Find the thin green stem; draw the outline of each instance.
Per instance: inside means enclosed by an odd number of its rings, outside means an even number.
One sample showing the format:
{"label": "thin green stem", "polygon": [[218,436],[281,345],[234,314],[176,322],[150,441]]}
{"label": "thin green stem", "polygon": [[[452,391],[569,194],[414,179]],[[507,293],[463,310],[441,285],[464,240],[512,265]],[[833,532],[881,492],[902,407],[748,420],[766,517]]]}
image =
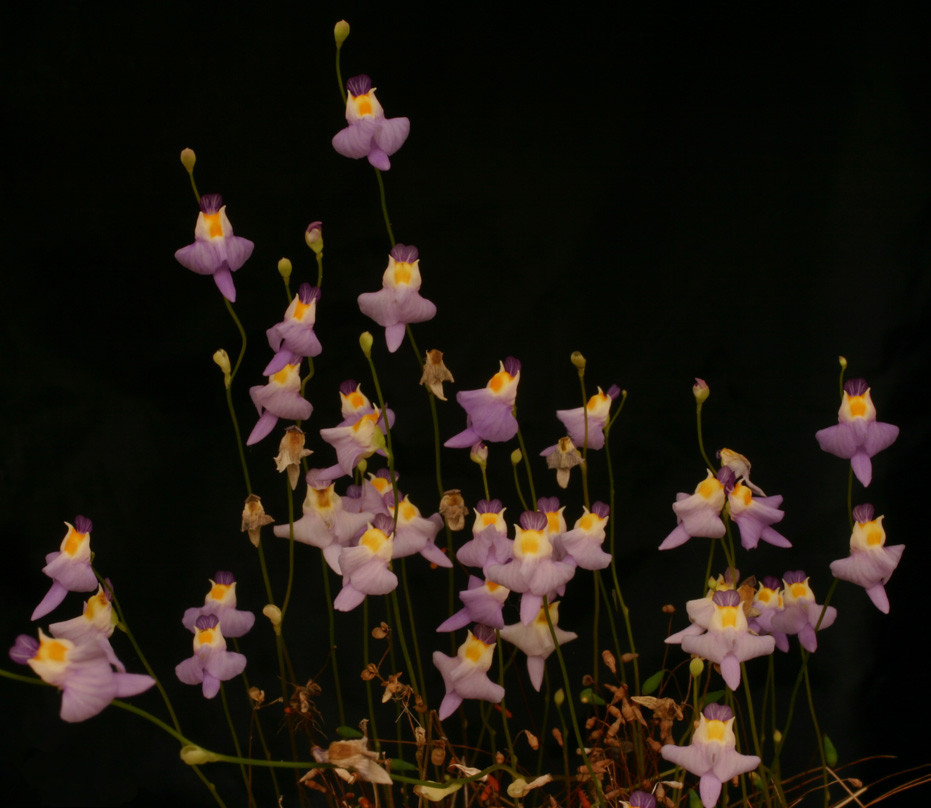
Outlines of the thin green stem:
{"label": "thin green stem", "polygon": [[338,708],[340,725],[345,725],[346,721],[341,690],[341,683],[338,668],[336,634],[333,602],[328,565],[321,552],[320,557],[323,580],[324,597],[327,603],[328,625],[331,665],[333,673],[334,687]]}
{"label": "thin green stem", "polygon": [[530,494],[532,505],[532,510],[537,510],[537,499],[534,486],[533,475],[525,442],[520,428],[518,426],[517,435],[527,475]]}
{"label": "thin green stem", "polygon": [[[232,717],[230,713],[224,685],[221,682],[220,689],[220,694],[224,712],[230,732],[233,744],[237,757],[242,758],[242,752],[238,737]],[[245,764],[241,763],[239,765],[248,797],[250,806],[255,806],[255,800],[251,790],[249,774],[247,772]]]}
{"label": "thin green stem", "polygon": [[288,506],[289,545],[287,586],[281,608],[281,615],[283,620],[288,607],[292,592],[294,577],[295,544],[294,531],[295,512],[293,498],[294,494],[291,489],[290,482],[286,475],[284,479]]}
{"label": "thin green stem", "polygon": [[382,173],[378,168],[373,168],[378,184],[381,210],[383,214],[384,222],[392,249],[396,244],[387,208],[385,188]]}
{"label": "thin green stem", "polygon": [[236,444],[241,466],[243,473],[247,496],[252,495],[252,487],[245,456],[243,443],[232,397],[230,386],[227,386],[225,391],[228,408],[234,432]]}
{"label": "thin green stem", "polygon": [[[747,705],[747,713],[749,717],[750,732],[756,755],[762,759],[762,746],[760,736],[757,730],[751,690],[745,662],[740,662],[741,677],[743,684],[745,697]],[[767,808],[771,805],[768,787],[764,787],[763,791],[765,803]],[[761,762],[760,769],[760,775],[765,783],[768,778],[768,774],[765,766]]]}
{"label": "thin green stem", "polygon": [[[376,751],[380,750],[380,745],[375,718],[374,702],[372,689],[373,687],[371,680],[365,682],[370,729],[369,736]],[[369,599],[367,596],[363,602],[363,662],[367,666],[370,660],[369,639],[370,641],[369,620]]]}
{"label": "thin green stem", "polygon": [[[502,723],[506,739],[509,756],[509,764],[516,768],[518,763],[514,748],[508,720],[506,702],[504,697],[499,704],[502,719]],[[504,663],[502,642],[500,637],[500,633],[497,629],[495,630],[499,670],[498,683],[504,690],[504,679],[505,667]]]}
{"label": "thin green stem", "polygon": [[[512,462],[512,467],[514,482],[517,494],[524,511],[530,510],[527,502],[524,496],[521,486],[518,473],[518,463]],[[486,492],[487,490],[487,479],[486,481]],[[483,477],[484,475],[484,468],[483,470]]]}
{"label": "thin green stem", "polygon": [[714,473],[715,469],[706,452],[703,439],[702,420],[702,412],[703,402],[696,400],[696,423],[698,443],[701,456],[709,469]]}
{"label": "thin green stem", "polygon": [[224,297],[224,302],[228,311],[234,322],[240,335],[241,341],[241,347],[235,364],[232,369],[230,374],[231,380],[235,378],[244,356],[247,344],[247,339],[245,330],[240,320],[236,314],[230,301]]}
{"label": "thin green stem", "polygon": [[315,254],[317,266],[317,287],[322,289],[323,267],[323,251]]}
{"label": "thin green stem", "polygon": [[803,666],[804,682],[808,704],[821,762],[823,779],[824,804],[825,808],[828,808],[830,794],[828,788],[829,781],[827,763],[825,754],[823,737],[817,717],[807,664]]}

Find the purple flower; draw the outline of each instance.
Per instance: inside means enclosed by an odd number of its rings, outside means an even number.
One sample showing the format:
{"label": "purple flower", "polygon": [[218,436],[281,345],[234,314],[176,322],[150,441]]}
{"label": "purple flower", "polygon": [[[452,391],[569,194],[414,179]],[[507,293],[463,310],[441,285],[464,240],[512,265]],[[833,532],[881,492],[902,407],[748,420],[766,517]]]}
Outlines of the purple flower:
{"label": "purple flower", "polygon": [[[539,692],[543,681],[545,660],[556,648],[550,633],[544,608],[543,606],[530,624],[519,623],[506,626],[499,631],[500,636],[520,649],[527,657],[527,669],[533,687]],[[558,629],[558,602],[549,603],[549,614],[559,646],[576,638],[578,634]]]}
{"label": "purple flower", "polygon": [[768,634],[774,637],[777,649],[787,653],[789,646],[787,634],[773,630],[772,625],[773,617],[783,611],[784,607],[781,588],[779,579],[772,576],[765,576],[754,596],[753,609],[759,614],[747,620],[751,630],[759,634]]}
{"label": "purple flower", "polygon": [[345,548],[341,551],[338,562],[343,578],[343,588],[334,600],[334,608],[340,611],[350,611],[362,603],[366,595],[384,595],[394,590],[398,584],[398,579],[389,567],[393,551],[393,523],[391,519],[378,513],[360,538],[356,546]]}
{"label": "purple flower", "polygon": [[[343,498],[335,493],[335,483],[317,488],[308,483],[307,492],[302,506],[303,516],[293,523],[293,540],[320,548],[328,565],[338,574],[342,573],[339,567],[339,556],[344,547],[348,546],[351,540],[362,532],[375,514],[366,511],[356,512],[346,510],[343,505]],[[283,524],[272,528],[275,536],[288,539],[291,534],[291,525]]]}
{"label": "purple flower", "polygon": [[490,581],[485,581],[475,576],[469,575],[468,589],[459,592],[459,597],[465,606],[437,627],[437,632],[446,632],[458,630],[472,623],[478,623],[499,629],[504,627],[502,612],[504,603],[509,593],[507,588]]}
{"label": "purple flower", "polygon": [[481,500],[476,504],[475,511],[476,516],[472,530],[473,538],[461,546],[457,552],[457,558],[463,565],[485,569],[489,564],[503,564],[512,558],[511,544],[507,537],[507,525],[504,519],[505,509],[499,499]]}
{"label": "purple flower", "polygon": [[314,331],[316,315],[316,303],[321,294],[320,289],[307,283],[303,283],[287,308],[282,321],[268,329],[266,333],[270,347],[276,354],[262,373],[267,376],[282,370],[286,365],[299,363],[302,358],[318,356],[322,351],[322,347]]}
{"label": "purple flower", "polygon": [[703,711],[688,747],[681,747],[668,744],[660,748],[662,757],[700,777],[699,791],[704,808],[713,808],[718,800],[723,784],[734,777],[755,770],[761,762],[759,757],[736,753],[736,739],[733,729],[734,715],[732,710],[725,705],[709,704]]}
{"label": "purple flower", "polygon": [[197,619],[203,615],[216,615],[222,625],[224,637],[237,638],[246,634],[253,626],[256,617],[252,612],[236,609],[236,582],[232,573],[227,571],[218,571],[214,579],[210,579],[211,589],[205,597],[204,606],[187,609],[181,622],[189,630],[194,630]]}
{"label": "purple flower", "polygon": [[455,712],[464,699],[480,699],[495,703],[501,702],[505,694],[504,688],[489,679],[487,673],[493,661],[495,644],[494,636],[489,628],[483,627],[484,631],[477,629],[478,637],[469,632],[466,640],[459,648],[456,657],[450,657],[436,650],[433,655],[433,661],[444,679],[446,694],[439,708],[439,719],[444,720]]}
{"label": "purple flower", "polygon": [[585,508],[583,516],[577,520],[572,530],[566,531],[554,541],[558,551],[573,558],[579,567],[589,570],[599,570],[610,566],[612,556],[601,548],[606,536],[605,526],[608,520],[609,508],[604,502],[597,502],[593,504],[591,513]]}
{"label": "purple flower", "polygon": [[83,641],[49,637],[40,628],[37,640],[21,634],[10,652],[11,659],[21,664],[27,664],[40,678],[62,690],[61,718],[67,722],[79,722],[98,714],[115,698],[136,695],[150,688],[156,682],[149,676],[113,670],[106,649],[93,638]]}
{"label": "purple flower", "polygon": [[230,302],[235,302],[236,293],[231,273],[239,269],[251,255],[254,245],[252,241],[234,235],[232,227],[226,215],[226,209],[219,194],[205,194],[200,201],[200,211],[195,228],[195,242],[176,251],[175,257],[183,266],[199,274],[212,275],[219,290]]}
{"label": "purple flower", "polygon": [[109,641],[117,622],[117,618],[112,608],[110,591],[104,589],[103,585],[98,585],[97,593],[85,601],[81,616],[51,624],[49,629],[53,637],[60,639],[67,639],[76,643],[95,642],[102,647],[111,665],[121,672],[125,672],[125,667],[116,656]]}
{"label": "purple flower", "polygon": [[[418,554],[436,566],[449,568],[453,566],[452,562],[435,543],[436,536],[443,525],[443,518],[437,513],[428,518],[423,517],[419,509],[405,496],[399,503],[394,537],[393,558],[400,558]],[[393,502],[388,506],[389,516],[394,517],[395,509]]]}
{"label": "purple flower", "polygon": [[266,384],[251,387],[249,393],[258,411],[260,417],[246,441],[246,445],[253,445],[268,436],[280,418],[295,420],[304,420],[310,417],[313,407],[300,393],[301,384],[299,364],[288,364],[270,376]]}
{"label": "purple flower", "polygon": [[84,516],[76,516],[74,527],[65,521],[67,532],[58,551],[46,555],[46,565],[42,570],[53,582],[50,589],[32,613],[31,619],[35,621],[51,612],[62,602],[69,591],[88,592],[97,588],[98,583],[91,566],[90,533],[92,529],[92,521]]}
{"label": "purple flower", "polygon": [[543,597],[563,593],[566,583],[574,576],[576,565],[572,559],[558,560],[554,557],[554,549],[550,537],[546,515],[537,511],[525,511],[520,518],[521,525],[515,525],[515,538],[512,544],[513,559],[505,564],[489,564],[485,570],[487,578],[516,592],[522,593],[520,611],[521,623],[528,624],[536,617],[543,603]]}
{"label": "purple flower", "polygon": [[885,546],[886,535],[882,523],[884,516],[874,517],[874,507],[868,503],[853,508],[855,523],[850,539],[850,555],[846,558],[834,561],[830,566],[835,577],[862,586],[876,607],[882,612],[888,614],[890,607],[884,587],[898,565],[905,547],[905,545]]}
{"label": "purple flower", "polygon": [[853,472],[862,485],[869,486],[872,474],[871,458],[894,442],[899,434],[899,427],[876,421],[876,410],[871,399],[869,387],[864,379],[850,379],[845,383],[843,397],[838,416],[839,424],[817,431],[816,437],[822,450],[851,461]]}
{"label": "purple flower", "polygon": [[481,441],[502,442],[509,440],[517,434],[518,424],[513,414],[520,375],[521,364],[515,357],[508,357],[504,362],[499,363],[500,368],[484,388],[457,392],[456,399],[467,413],[467,428],[446,441],[443,445],[449,448],[470,448]]}
{"label": "purple flower", "polygon": [[817,603],[808,578],[803,571],[790,571],[783,576],[784,589],[783,594],[784,610],[773,615],[771,622],[773,631],[789,635],[798,635],[801,645],[812,654],[817,648],[815,625],[821,630],[832,625],[836,618],[836,608],[829,606],[823,606]]}
{"label": "purple flower", "polygon": [[[334,470],[323,470],[337,477],[342,475],[351,475],[354,469],[359,462],[377,452],[384,454],[385,439],[380,412],[376,409],[371,412],[360,416],[350,424],[320,430],[320,436],[337,450],[338,465]],[[332,475],[329,479],[335,479]]]}
{"label": "purple flower", "polygon": [[579,447],[584,447],[586,436],[585,426],[587,413],[587,449],[602,449],[605,441],[603,429],[609,417],[611,404],[620,394],[620,388],[613,384],[605,394],[599,386],[596,394],[591,397],[584,408],[580,407],[575,409],[563,410],[558,410],[556,414],[558,419],[562,422],[574,444]]}
{"label": "purple flower", "polygon": [[213,699],[219,691],[222,682],[233,678],[241,673],[246,665],[246,657],[239,653],[227,651],[226,642],[220,627],[220,621],[216,614],[206,614],[197,618],[194,623],[193,656],[179,663],[175,668],[176,674],[183,683],[191,685],[201,684],[204,698]]}
{"label": "purple flower", "polygon": [[658,549],[665,550],[675,548],[685,543],[692,537],[722,538],[725,534],[726,530],[720,515],[725,503],[725,488],[727,484],[733,485],[734,475],[732,471],[723,467],[716,476],[709,470],[705,479],[696,488],[694,494],[678,493],[675,502],[672,507],[678,519],[679,523],[660,545]]}
{"label": "purple flower", "polygon": [[336,134],[332,140],[333,147],[340,155],[356,159],[366,157],[372,166],[383,171],[390,169],[389,156],[393,154],[403,145],[409,133],[410,123],[408,118],[386,118],[382,107],[376,98],[370,77],[364,74],[350,78],[347,82],[346,117],[348,126]]}
{"label": "purple flower", "polygon": [[395,352],[403,341],[407,324],[429,321],[436,315],[436,305],[421,296],[419,292],[422,281],[419,266],[419,254],[416,247],[396,243],[390,252],[388,265],[382,277],[383,287],[379,292],[359,294],[358,303],[361,312],[385,328],[386,342],[389,352]]}
{"label": "purple flower", "polygon": [[707,625],[707,630],[704,634],[683,637],[681,643],[683,651],[698,655],[719,665],[726,684],[732,690],[736,690],[741,680],[740,662],[772,653],[776,642],[772,636],[761,637],[751,633],[743,609],[739,592],[732,590],[716,591],[712,597],[714,611]]}
{"label": "purple flower", "polygon": [[750,487],[739,481],[733,488],[727,491],[727,496],[730,507],[730,515],[739,528],[742,546],[746,549],[755,549],[761,539],[766,542],[775,546],[785,548],[791,547],[791,543],[781,534],[770,526],[779,522],[784,518],[784,512],[778,508],[783,500],[782,496],[754,497]]}

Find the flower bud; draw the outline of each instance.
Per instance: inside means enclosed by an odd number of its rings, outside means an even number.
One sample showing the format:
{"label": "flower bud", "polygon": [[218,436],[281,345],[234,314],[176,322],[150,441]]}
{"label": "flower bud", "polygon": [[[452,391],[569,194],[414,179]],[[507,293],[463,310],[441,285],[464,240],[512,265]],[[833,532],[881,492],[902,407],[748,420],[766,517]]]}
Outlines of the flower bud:
{"label": "flower bud", "polygon": [[278,272],[286,283],[289,281],[292,271],[292,264],[290,260],[284,257],[279,260],[277,266]]}
{"label": "flower bud", "polygon": [[231,382],[231,366],[228,354],[224,349],[218,349],[213,355],[213,360],[218,366],[224,374],[224,379],[225,387],[229,389]]}
{"label": "flower bud", "polygon": [[556,691],[553,697],[553,701],[557,708],[561,707],[565,700],[565,691],[561,688]]}
{"label": "flower bud", "polygon": [[350,27],[347,21],[341,20],[334,25],[334,38],[337,48],[340,48],[349,35],[350,31]]}
{"label": "flower bud", "polygon": [[570,355],[570,360],[575,367],[580,371],[584,370],[586,366],[587,361],[583,355],[579,351],[575,351]]}
{"label": "flower bud", "polygon": [[192,173],[196,162],[196,154],[191,148],[184,148],[180,154],[180,159],[182,164],[189,174]]}
{"label": "flower bud", "polygon": [[693,657],[689,664],[689,670],[692,677],[696,678],[700,677],[704,669],[704,663],[702,659],[698,657]]}
{"label": "flower bud", "polygon": [[694,396],[698,404],[702,404],[709,397],[710,391],[706,382],[702,379],[696,377],[692,390]]}
{"label": "flower bud", "polygon": [[218,761],[219,757],[216,753],[210,752],[196,745],[191,744],[183,746],[180,752],[180,756],[183,762],[190,766],[201,765],[206,763]]}
{"label": "flower bud", "polygon": [[305,232],[305,241],[308,247],[312,250],[319,256],[323,251],[322,222],[316,221],[309,224]]}
{"label": "flower bud", "polygon": [[488,448],[486,443],[480,441],[472,446],[470,452],[470,459],[480,466],[484,468],[487,463],[488,455]]}
{"label": "flower bud", "polygon": [[280,628],[282,620],[282,614],[280,608],[272,604],[268,604],[263,607],[262,613],[271,622],[272,626],[276,633],[280,633]]}
{"label": "flower bud", "polygon": [[370,357],[373,344],[373,335],[367,331],[361,334],[359,340],[360,347],[366,358]]}
{"label": "flower bud", "polygon": [[516,465],[520,463],[523,457],[522,453],[520,449],[514,449],[511,454],[510,457],[512,465]]}
{"label": "flower bud", "polygon": [[777,729],[773,731],[773,738],[774,742],[778,744],[782,741],[783,736],[780,730]]}
{"label": "flower bud", "polygon": [[845,357],[841,355],[841,356],[838,357],[839,364],[842,369],[846,369],[847,367],[847,361]]}

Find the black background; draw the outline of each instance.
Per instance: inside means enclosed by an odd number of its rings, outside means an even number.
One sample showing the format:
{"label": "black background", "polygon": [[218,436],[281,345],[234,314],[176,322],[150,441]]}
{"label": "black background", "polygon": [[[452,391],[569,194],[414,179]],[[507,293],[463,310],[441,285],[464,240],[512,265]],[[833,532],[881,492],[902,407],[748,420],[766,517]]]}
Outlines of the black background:
{"label": "black background", "polygon": [[[773,4],[712,3],[688,12],[674,5],[518,15],[462,6],[426,13],[392,5],[275,4],[266,10],[153,4],[102,11],[93,3],[22,7],[2,24],[7,146],[3,164],[2,479],[5,501],[2,641],[10,646],[49,584],[39,570],[78,512],[93,518],[96,567],[113,580],[136,634],[182,712],[187,734],[227,749],[221,708],[173,679],[173,666],[191,652],[182,610],[200,602],[216,569],[235,571],[242,606],[259,611],[263,603],[254,550],[237,528],[244,491],[213,350],[238,348],[238,337],[212,282],[180,268],[172,253],[191,241],[196,208],[177,152],[194,147],[200,191],[223,193],[235,231],[257,245],[235,280],[251,346],[234,390],[243,429],[254,423],[247,391],[269,358],[263,331],[280,318],[286,301],[275,267],[282,254],[294,260],[296,283],[316,276],[302,233],[310,220],[324,220],[326,266],[317,332],[325,348],[307,392],[316,409],[307,425],[318,466],[334,460],[314,431],[338,422],[338,382],[354,377],[373,390],[356,338],[371,325],[354,307],[357,294],[378,289],[388,250],[372,170],[332,152],[329,138],[345,124],[333,67],[332,23],[345,16],[353,26],[343,57],[344,77],[369,72],[388,115],[411,118],[411,134],[385,178],[396,239],[420,247],[424,295],[438,304],[438,318],[415,329],[419,345],[442,348],[461,390],[482,386],[507,354],[524,362],[518,405],[532,454],[560,437],[554,409],[579,406],[571,350],[589,357],[589,385],[620,384],[631,396],[614,432],[621,577],[649,673],[661,665],[662,602],[678,606],[674,629],[684,626],[684,601],[698,595],[708,546],[699,539],[670,554],[654,550],[674,524],[669,502],[702,478],[690,388],[695,375],[709,380],[705,435],[711,450],[727,445],[751,457],[756,483],[785,497],[783,531],[797,546],[790,554],[764,547],[741,566],[759,576],[805,567],[819,595],[829,587],[828,561],[846,554],[845,463],[818,450],[813,433],[836,420],[838,354],[870,382],[880,419],[901,425],[900,441],[874,460],[874,485],[854,495],[885,513],[889,542],[909,547],[889,588],[892,616],[882,617],[858,588],[843,585],[833,601],[840,614],[812,662],[823,726],[847,760],[878,751],[902,756],[890,771],[923,758],[916,744],[926,684],[920,596],[927,566],[925,495],[929,183],[928,30],[907,15],[833,6],[814,14]],[[207,804],[207,794],[177,758],[173,740],[117,709],[75,727],[58,721],[56,693],[3,681],[2,789],[11,805]],[[389,357],[374,327],[381,382],[395,410],[402,489],[430,511],[432,437],[409,346]],[[287,630],[304,677],[317,676],[327,657],[317,559],[299,551],[299,584]],[[256,489],[279,522],[287,512],[272,437],[247,452]],[[274,657],[267,629],[246,640],[252,678],[274,692]],[[478,499],[478,479],[464,452],[444,452],[445,482]],[[499,496],[519,514],[506,458],[511,447],[491,449]],[[463,428],[462,412],[452,400],[440,413],[443,438]],[[268,536],[266,548],[273,574],[285,570],[285,545]],[[420,624],[424,654],[448,643],[430,639],[431,605]],[[214,768],[212,773],[236,805],[236,777]],[[537,459],[538,495],[559,493]],[[596,497],[605,498],[603,459],[594,459]],[[361,632],[355,615],[339,623],[356,644]],[[116,637],[117,652],[137,671],[129,644]],[[135,701],[161,715],[156,694]],[[803,740],[809,721],[800,708],[795,726]],[[418,562],[418,587],[435,582]]]}

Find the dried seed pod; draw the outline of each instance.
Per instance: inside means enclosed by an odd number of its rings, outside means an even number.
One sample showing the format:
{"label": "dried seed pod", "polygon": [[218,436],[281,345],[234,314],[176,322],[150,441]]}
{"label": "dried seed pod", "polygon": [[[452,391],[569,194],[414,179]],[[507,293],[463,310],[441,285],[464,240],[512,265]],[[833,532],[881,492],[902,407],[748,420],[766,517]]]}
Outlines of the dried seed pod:
{"label": "dried seed pod", "polygon": [[665,614],[674,614],[676,610],[672,604],[665,604],[662,608],[662,612]]}
{"label": "dried seed pod", "polygon": [[635,659],[639,657],[639,654],[635,653],[627,652],[622,655],[621,658],[622,663],[627,664],[631,662]]}
{"label": "dried seed pod", "polygon": [[552,730],[552,734],[554,738],[561,748],[564,746],[564,743],[562,734],[558,728],[554,727]]}
{"label": "dried seed pod", "polygon": [[446,754],[445,745],[443,741],[435,741],[431,749],[430,759],[433,765],[439,767],[444,765]]}
{"label": "dried seed pod", "polygon": [[375,627],[371,630],[371,636],[376,639],[384,639],[390,636],[391,632],[390,626],[386,622],[381,622],[379,626]]}
{"label": "dried seed pod", "polygon": [[616,675],[616,659],[610,650],[604,650],[601,655],[604,663],[612,673]]}

